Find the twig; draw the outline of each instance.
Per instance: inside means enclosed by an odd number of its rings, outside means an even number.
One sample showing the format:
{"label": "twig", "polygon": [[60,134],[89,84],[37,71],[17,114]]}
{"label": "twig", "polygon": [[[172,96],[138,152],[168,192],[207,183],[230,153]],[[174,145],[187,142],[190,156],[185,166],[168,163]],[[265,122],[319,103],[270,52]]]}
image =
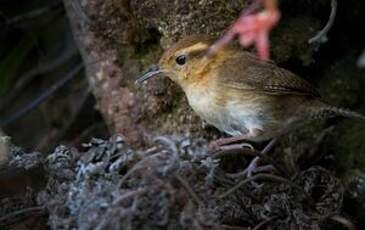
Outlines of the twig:
{"label": "twig", "polygon": [[273,216],[272,218],[271,218],[264,220],[254,227],[252,230],[258,230],[262,227],[275,219]]}
{"label": "twig", "polygon": [[13,103],[14,100],[25,87],[39,75],[47,73],[51,71],[61,65],[67,62],[73,56],[77,53],[77,49],[73,48],[68,48],[65,52],[55,59],[50,61],[46,63],[41,63],[34,68],[29,71],[18,78],[19,79],[16,83],[12,89],[10,93],[3,97],[0,102],[0,111],[7,109],[9,104]]}
{"label": "twig", "polygon": [[239,16],[246,16],[253,13],[254,12],[258,9],[259,9],[261,4],[262,4],[262,0],[253,0],[252,3],[249,4],[249,6],[241,11],[241,15]]}
{"label": "twig", "polygon": [[[219,42],[217,42],[210,47],[208,51],[207,57],[210,58],[213,56],[220,50],[230,42],[234,38],[235,34],[231,32],[234,25],[234,23],[231,24],[226,33],[226,35],[224,35],[220,38]],[[248,6],[241,11],[239,19],[240,18],[244,18],[244,17],[249,15],[256,11],[260,6],[262,4],[262,0],[253,0]]]}
{"label": "twig", "polygon": [[[245,13],[241,13],[241,15],[231,26],[219,40],[212,45],[210,47],[205,57],[209,59],[210,58],[217,54],[219,50],[220,50],[229,43],[238,35],[241,46],[246,47],[253,45],[256,47],[258,56],[262,59],[266,60],[270,60],[269,45],[269,33],[278,22],[280,18],[280,12],[278,8],[277,0],[264,0],[266,1],[257,0],[257,4],[262,2],[264,9],[260,12],[253,14],[248,13],[247,16]],[[255,8],[255,6],[248,8],[248,11],[253,12]]]}
{"label": "twig", "polygon": [[331,11],[328,22],[327,23],[324,28],[320,31],[313,37],[308,40],[309,45],[310,44],[315,43],[322,43],[326,41],[328,32],[331,28],[334,22],[336,16],[337,8],[337,0],[331,0]]}
{"label": "twig", "polygon": [[[110,205],[115,206],[119,205],[119,203],[126,199],[134,197],[141,194],[145,193],[147,189],[145,188],[139,188],[139,189],[127,192],[119,197]],[[106,229],[106,227],[109,223],[109,215],[108,215],[111,210],[112,209],[108,209],[106,213],[104,214],[104,218],[101,218],[101,220],[99,224],[94,228],[93,229],[97,230]]]}
{"label": "twig", "polygon": [[78,17],[83,20],[80,20],[84,22],[87,24],[91,24],[91,20],[90,18],[85,12],[82,8],[81,3],[80,5],[80,0],[73,0],[69,1],[70,4],[77,16],[80,16]]}
{"label": "twig", "polygon": [[5,24],[8,26],[12,26],[10,25],[21,23],[21,22],[29,20],[42,15],[54,9],[56,9],[62,5],[60,0],[55,2],[53,2],[47,6],[31,11],[21,15],[16,16],[10,19],[6,20]]}
{"label": "twig", "polygon": [[350,221],[347,219],[343,217],[338,215],[333,215],[335,216],[330,217],[330,219],[342,224],[348,229],[351,230],[356,230],[356,228],[354,224]]}
{"label": "twig", "polygon": [[31,102],[24,107],[8,118],[4,120],[0,121],[0,127],[3,127],[15,121],[25,115],[29,112],[35,108],[62,87],[68,82],[74,78],[77,74],[83,68],[83,64],[79,64],[70,72],[69,72],[67,76],[58,81],[48,89]]}
{"label": "twig", "polygon": [[266,174],[262,173],[263,174],[257,174],[248,178],[247,178],[236,185],[218,197],[219,198],[221,199],[231,194],[237,190],[245,184],[246,184],[249,182],[254,181],[260,179],[265,179],[282,183],[286,183],[297,189],[302,192],[306,195],[306,198],[310,198],[309,197],[303,190],[303,189],[289,180],[285,178],[278,176],[270,174]]}
{"label": "twig", "polygon": [[250,229],[246,227],[234,226],[222,224],[223,225],[219,225],[217,226],[221,228],[220,229],[236,230],[248,230]]}
{"label": "twig", "polygon": [[175,174],[175,178],[182,184],[185,189],[192,197],[195,201],[200,207],[203,206],[202,198],[199,197],[193,190],[186,180],[184,179],[179,175]]}
{"label": "twig", "polygon": [[[40,142],[35,149],[40,150],[47,151],[54,147],[54,146],[66,133],[71,127],[74,123],[76,119],[84,107],[84,105],[90,95],[90,93],[86,85],[86,90],[80,96],[80,100],[78,101],[79,103],[74,107],[77,108],[73,112],[65,125],[54,134],[56,135],[48,135],[45,137],[46,141]],[[47,146],[49,148],[44,148]]]}
{"label": "twig", "polygon": [[[235,179],[240,177],[247,176],[247,169],[246,169],[242,171],[237,173],[226,173],[226,175],[227,177]],[[275,170],[275,167],[271,165],[263,165],[265,166],[260,166],[254,171],[257,173],[270,171]]]}
{"label": "twig", "polygon": [[140,169],[143,165],[143,164],[152,159],[156,157],[161,156],[162,151],[158,153],[153,154],[155,155],[151,155],[143,158],[139,161],[130,169],[126,172],[126,173],[121,179],[118,184],[118,187],[121,187],[123,185],[130,175],[132,175],[136,170]]}
{"label": "twig", "polygon": [[[330,126],[324,130],[316,137],[315,142],[312,146],[308,153],[306,153],[306,159],[311,159],[304,163],[302,167],[308,167],[311,165],[313,165],[323,158],[324,154],[324,153],[318,151],[323,141],[327,136],[329,134],[335,129],[335,126]],[[307,156],[308,154],[308,158]]]}
{"label": "twig", "polygon": [[29,215],[31,213],[37,212],[41,212],[41,213],[45,210],[43,206],[38,206],[40,207],[34,207],[26,208],[19,210],[13,212],[5,215],[5,216],[0,217],[0,226],[3,226],[2,222],[7,221],[9,219],[13,219],[17,217],[17,216],[24,215]]}
{"label": "twig", "polygon": [[144,188],[139,188],[139,189],[127,192],[119,197],[115,200],[113,202],[111,205],[115,206],[117,205],[124,200],[137,195],[143,194],[148,189]]}
{"label": "twig", "polygon": [[159,136],[155,138],[154,137],[153,141],[158,143],[158,142],[163,145],[164,145],[169,148],[172,152],[173,155],[178,158],[178,150],[175,142],[168,138],[164,136]]}
{"label": "twig", "polygon": [[275,145],[278,141],[278,139],[276,138],[274,138],[271,140],[270,141],[261,152],[261,155],[266,155]]}

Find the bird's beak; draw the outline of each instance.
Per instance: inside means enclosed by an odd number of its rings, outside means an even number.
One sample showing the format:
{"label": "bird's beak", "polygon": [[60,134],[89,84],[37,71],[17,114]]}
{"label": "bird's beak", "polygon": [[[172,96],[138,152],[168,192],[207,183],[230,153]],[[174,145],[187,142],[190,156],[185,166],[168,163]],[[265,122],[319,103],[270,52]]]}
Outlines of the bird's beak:
{"label": "bird's beak", "polygon": [[154,65],[150,67],[144,73],[140,76],[139,76],[135,82],[135,84],[140,84],[145,81],[155,76],[159,75],[164,72],[162,71],[158,65]]}

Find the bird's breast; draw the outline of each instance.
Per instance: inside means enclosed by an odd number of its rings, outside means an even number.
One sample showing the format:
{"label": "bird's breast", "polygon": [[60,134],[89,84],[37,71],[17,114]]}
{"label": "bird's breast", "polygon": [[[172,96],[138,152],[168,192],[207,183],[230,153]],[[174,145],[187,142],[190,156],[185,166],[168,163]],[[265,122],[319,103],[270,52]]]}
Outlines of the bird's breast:
{"label": "bird's breast", "polygon": [[195,112],[203,119],[208,123],[214,126],[220,130],[234,136],[242,135],[248,131],[246,125],[250,125],[251,122],[256,122],[256,118],[257,116],[256,111],[253,110],[253,106],[243,101],[239,101],[231,100],[223,102],[221,98],[214,92],[213,88],[205,90],[195,90],[192,92],[187,92],[187,97],[190,105]]}
{"label": "bird's breast", "polygon": [[223,131],[223,124],[225,121],[226,116],[225,115],[224,108],[218,104],[217,104],[216,100],[216,96],[212,90],[206,90],[202,89],[198,90],[194,89],[195,90],[186,91],[187,96],[189,104],[194,111],[198,115],[207,122],[212,125]]}
{"label": "bird's breast", "polygon": [[[237,98],[233,95],[229,97],[229,100],[223,100],[222,102],[221,94],[217,94],[212,88],[209,90],[194,90],[186,93],[189,103],[193,110],[203,119],[210,124],[222,131],[233,136],[246,135],[254,130],[271,131],[267,128],[273,127],[272,125],[273,121],[269,111],[263,107],[260,98],[239,96],[241,97]],[[261,137],[252,136],[252,140],[260,139]]]}
{"label": "bird's breast", "polygon": [[187,92],[187,96],[189,104],[196,113],[200,116],[208,121],[209,120],[214,120],[217,115],[218,117],[218,113],[220,113],[220,109],[217,105],[214,100],[214,96],[211,92],[207,91],[202,91],[196,90],[192,92]]}

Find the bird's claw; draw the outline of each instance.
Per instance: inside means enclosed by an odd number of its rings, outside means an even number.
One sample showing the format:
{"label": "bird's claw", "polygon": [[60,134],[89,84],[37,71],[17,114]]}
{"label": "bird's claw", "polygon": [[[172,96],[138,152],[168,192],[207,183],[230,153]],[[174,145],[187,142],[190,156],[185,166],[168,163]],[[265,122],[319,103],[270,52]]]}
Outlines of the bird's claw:
{"label": "bird's claw", "polygon": [[255,157],[250,163],[247,168],[246,171],[247,169],[247,177],[251,177],[255,172],[256,174],[257,167],[258,169],[258,162],[260,158],[259,157]]}
{"label": "bird's claw", "polygon": [[237,150],[237,151],[246,149],[249,150],[254,150],[254,148],[251,144],[247,143],[231,144],[225,145],[227,144],[221,143],[221,141],[220,140],[216,140],[211,142],[208,147],[209,152],[215,153],[217,152],[228,151],[232,151]]}
{"label": "bird's claw", "polygon": [[221,145],[218,145],[220,144],[216,141],[211,141],[213,142],[210,142],[208,146],[208,151],[210,152],[214,152],[212,153],[220,151]]}

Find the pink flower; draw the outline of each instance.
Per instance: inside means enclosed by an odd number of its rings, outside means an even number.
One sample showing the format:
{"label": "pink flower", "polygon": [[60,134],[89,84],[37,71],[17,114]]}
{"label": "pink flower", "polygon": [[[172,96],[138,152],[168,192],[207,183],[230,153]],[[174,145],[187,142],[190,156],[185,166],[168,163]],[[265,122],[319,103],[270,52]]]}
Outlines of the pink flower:
{"label": "pink flower", "polygon": [[208,56],[214,55],[217,51],[230,42],[237,35],[239,38],[240,44],[244,47],[248,47],[254,44],[256,48],[259,58],[266,60],[270,58],[269,45],[269,34],[272,29],[278,22],[280,18],[280,13],[277,7],[276,0],[265,0],[264,4],[265,8],[264,10],[258,13],[251,14],[243,13],[240,17],[231,27],[224,35],[224,36],[215,43],[210,49]]}

